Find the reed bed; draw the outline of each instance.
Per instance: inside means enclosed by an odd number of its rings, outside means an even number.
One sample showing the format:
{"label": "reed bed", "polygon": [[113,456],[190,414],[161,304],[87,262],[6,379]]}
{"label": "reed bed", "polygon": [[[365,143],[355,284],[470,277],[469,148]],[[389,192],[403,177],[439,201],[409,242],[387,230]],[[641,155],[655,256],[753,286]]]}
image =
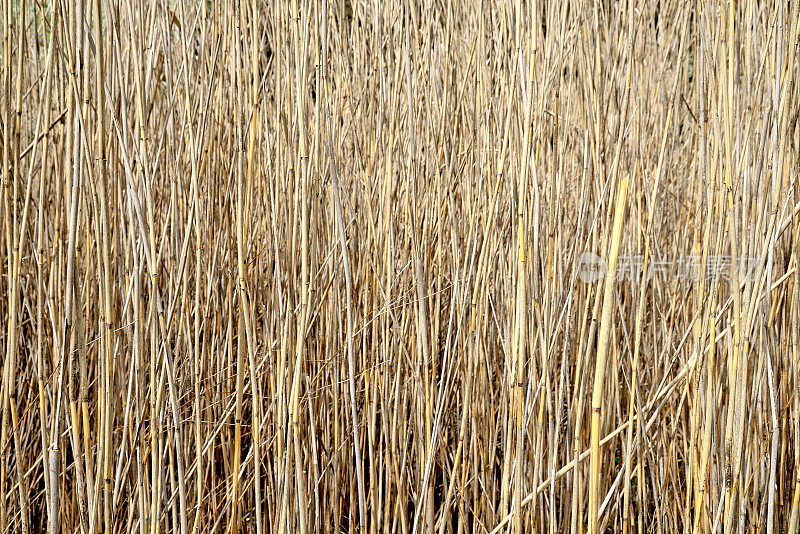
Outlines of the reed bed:
{"label": "reed bed", "polygon": [[529,532],[797,533],[800,510],[800,202],[798,191],[798,2],[740,0],[522,1],[226,0],[2,0],[0,301],[2,366],[0,441],[0,533],[261,533],[353,532],[419,534]]}

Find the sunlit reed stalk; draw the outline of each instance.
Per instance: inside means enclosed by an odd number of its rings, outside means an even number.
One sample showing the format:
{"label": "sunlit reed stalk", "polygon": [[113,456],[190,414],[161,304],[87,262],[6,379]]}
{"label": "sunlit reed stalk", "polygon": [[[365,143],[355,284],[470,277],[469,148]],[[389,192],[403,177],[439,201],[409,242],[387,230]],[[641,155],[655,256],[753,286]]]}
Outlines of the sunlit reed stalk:
{"label": "sunlit reed stalk", "polygon": [[597,346],[597,354],[592,399],[591,432],[591,466],[589,488],[589,530],[591,534],[597,532],[599,496],[600,449],[599,451],[601,413],[603,400],[604,382],[606,371],[609,333],[611,329],[612,311],[617,264],[626,204],[629,178],[627,177],[620,181],[615,198],[615,208],[614,219],[608,256],[608,269],[605,275],[605,279],[602,308]]}

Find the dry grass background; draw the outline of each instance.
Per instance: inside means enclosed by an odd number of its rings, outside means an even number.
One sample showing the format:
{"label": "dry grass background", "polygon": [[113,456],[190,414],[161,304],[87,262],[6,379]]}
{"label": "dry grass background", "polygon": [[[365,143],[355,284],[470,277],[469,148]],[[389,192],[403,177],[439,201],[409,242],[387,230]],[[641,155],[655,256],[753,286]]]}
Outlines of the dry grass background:
{"label": "dry grass background", "polygon": [[[679,0],[612,2],[367,1],[3,0],[2,13],[2,212],[0,304],[3,369],[0,445],[0,532],[138,533],[247,532],[493,533],[506,532],[797,532],[800,495],[800,306],[797,94],[798,2]],[[714,273],[721,259],[757,258],[753,277],[723,267],[720,276],[662,276],[662,267],[689,256]],[[596,252],[610,264],[605,280],[581,283],[579,258],[583,251]],[[621,276],[632,256],[657,274],[643,282]]]}

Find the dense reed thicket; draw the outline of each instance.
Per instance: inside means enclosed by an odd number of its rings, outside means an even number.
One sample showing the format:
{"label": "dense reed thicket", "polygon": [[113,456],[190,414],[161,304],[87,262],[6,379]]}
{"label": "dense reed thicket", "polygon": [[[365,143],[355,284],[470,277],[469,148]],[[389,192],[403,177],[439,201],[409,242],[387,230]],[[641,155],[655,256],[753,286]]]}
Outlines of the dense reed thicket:
{"label": "dense reed thicket", "polygon": [[2,359],[0,450],[0,532],[49,533],[340,532],[400,533],[601,532],[797,532],[800,497],[800,196],[798,192],[798,2],[739,0],[528,1],[220,0],[2,0],[2,211],[0,301]]}

